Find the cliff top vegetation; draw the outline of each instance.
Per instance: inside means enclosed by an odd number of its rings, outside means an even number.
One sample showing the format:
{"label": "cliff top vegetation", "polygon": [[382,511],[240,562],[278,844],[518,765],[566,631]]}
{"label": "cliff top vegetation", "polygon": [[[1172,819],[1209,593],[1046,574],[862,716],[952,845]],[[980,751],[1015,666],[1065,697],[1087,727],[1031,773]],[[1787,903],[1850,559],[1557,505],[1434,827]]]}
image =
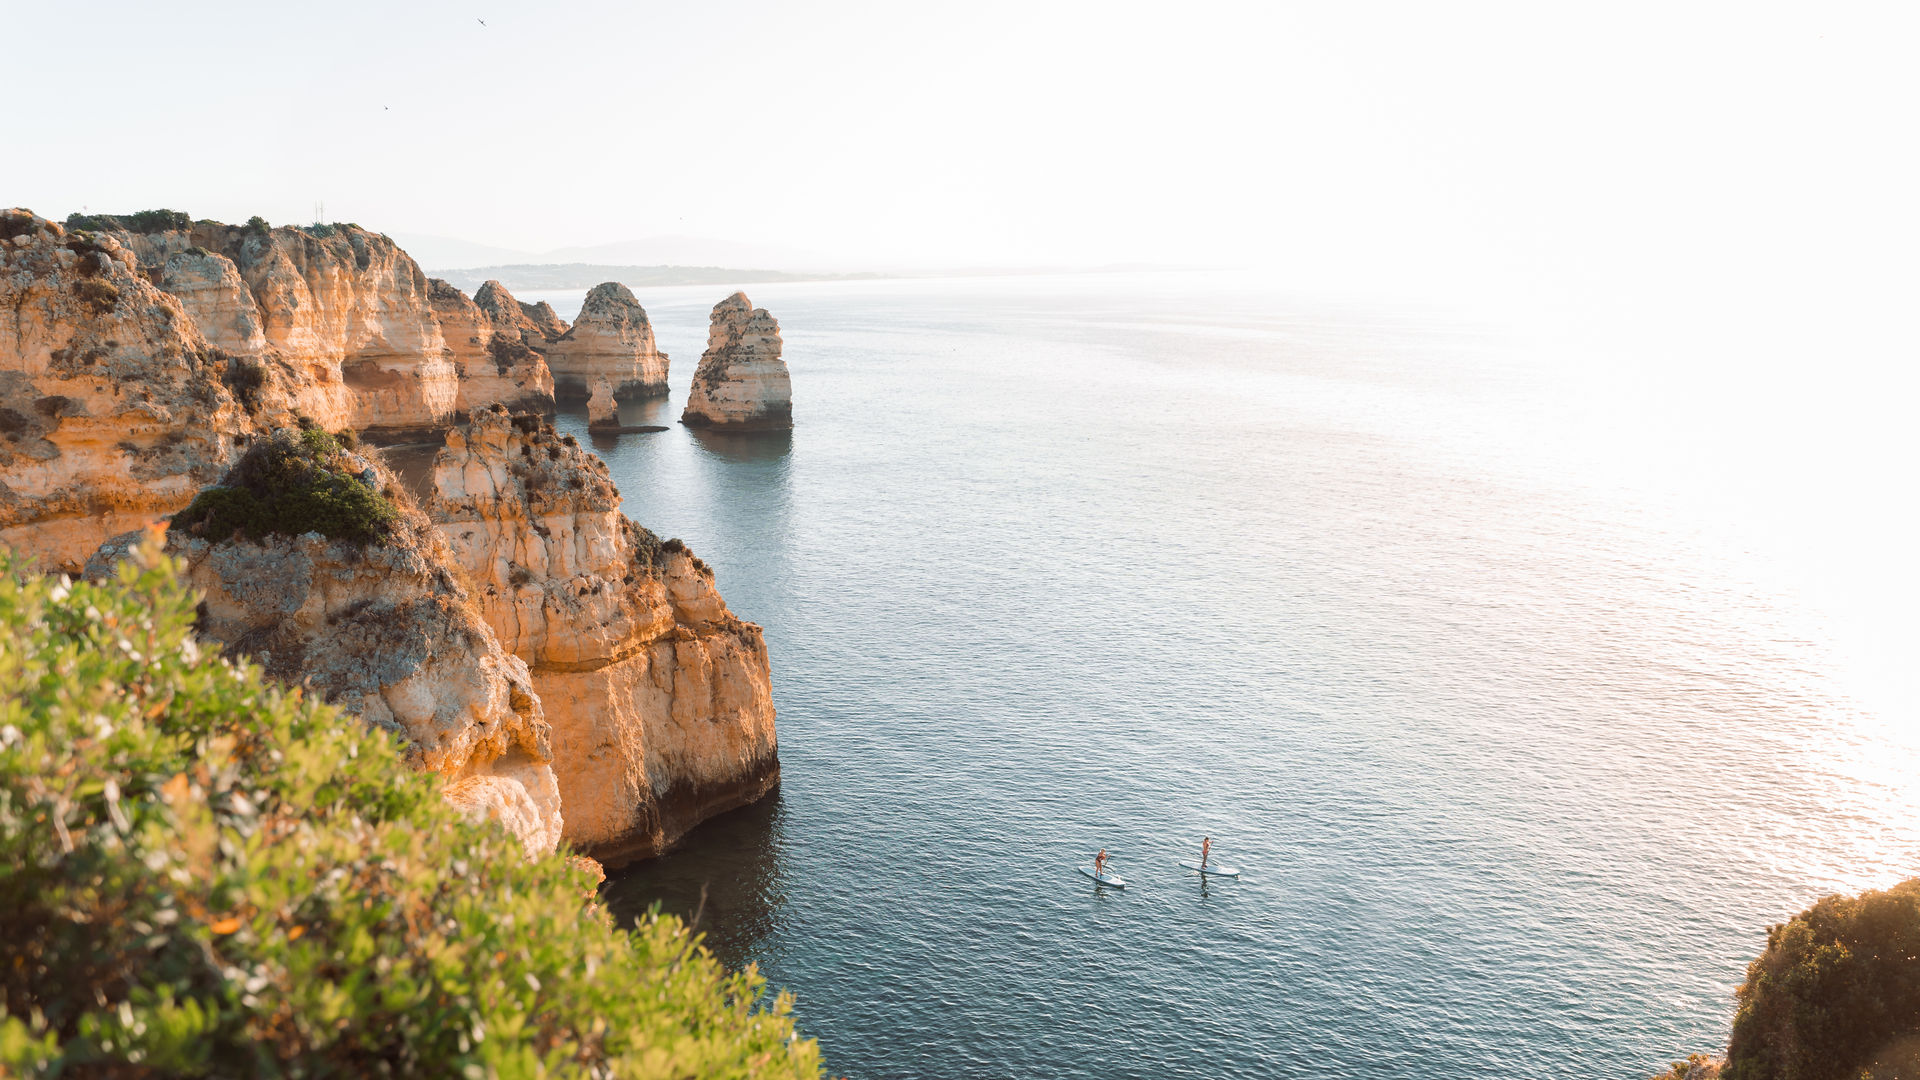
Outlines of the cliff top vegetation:
{"label": "cliff top vegetation", "polygon": [[526,859],[517,840],[491,823],[469,823],[438,797],[439,777],[409,771],[390,739],[306,695],[265,682],[259,669],[201,650],[190,633],[194,602],[153,533],[103,585],[26,574],[14,558],[0,553],[0,868],[0,1075],[815,1077],[817,1045],[795,1037],[785,996],[768,1000],[753,969],[729,975],[672,917],[647,918],[631,933],[616,930],[563,855]]}
{"label": "cliff top vegetation", "polygon": [[71,231],[86,230],[90,231],[119,230],[142,234],[148,234],[174,230],[185,230],[192,227],[193,220],[188,213],[166,209],[153,209],[122,215],[90,215],[75,213],[66,218],[65,227]]}
{"label": "cliff top vegetation", "polygon": [[316,427],[300,431],[281,429],[254,445],[218,485],[204,490],[172,520],[174,525],[210,540],[223,540],[238,535],[258,540],[272,534],[295,536],[310,532],[357,543],[381,543],[393,538],[401,520],[397,506],[376,487],[377,477],[365,462],[357,462],[335,437]]}

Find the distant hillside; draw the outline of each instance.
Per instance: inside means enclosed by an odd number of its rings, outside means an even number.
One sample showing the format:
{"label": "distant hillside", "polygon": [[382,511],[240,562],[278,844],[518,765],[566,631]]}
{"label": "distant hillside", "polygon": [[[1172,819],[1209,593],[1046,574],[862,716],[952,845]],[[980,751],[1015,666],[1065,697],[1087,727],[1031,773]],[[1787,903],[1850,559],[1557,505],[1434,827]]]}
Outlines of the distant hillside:
{"label": "distant hillside", "polygon": [[566,264],[519,264],[427,271],[430,276],[441,278],[470,294],[487,280],[498,280],[510,290],[521,291],[585,288],[614,280],[630,287],[717,284],[744,284],[774,282],[873,279],[890,276],[876,273],[824,274],[698,266],[646,266],[570,263]]}

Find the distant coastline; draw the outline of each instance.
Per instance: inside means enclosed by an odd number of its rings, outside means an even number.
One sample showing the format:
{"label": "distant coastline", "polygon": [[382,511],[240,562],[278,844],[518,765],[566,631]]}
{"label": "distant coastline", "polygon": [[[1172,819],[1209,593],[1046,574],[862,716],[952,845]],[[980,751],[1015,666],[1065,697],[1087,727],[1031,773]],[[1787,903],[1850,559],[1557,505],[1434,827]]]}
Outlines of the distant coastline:
{"label": "distant coastline", "polygon": [[494,279],[510,290],[531,291],[589,288],[610,280],[633,288],[715,284],[735,286],[758,283],[851,281],[948,277],[963,278],[1072,274],[1189,271],[1212,269],[1207,267],[1122,264],[1091,267],[1066,266],[937,268],[839,273],[677,265],[630,265],[595,263],[517,263],[455,269],[425,269],[425,273],[470,293]]}
{"label": "distant coastline", "polygon": [[813,273],[701,266],[652,265],[568,264],[509,264],[471,268],[430,270],[428,275],[445,280],[464,291],[471,292],[489,280],[497,280],[510,289],[522,291],[589,288],[606,281],[617,281],[630,287],[718,284],[732,285],[774,282],[869,280],[897,276],[883,273]]}

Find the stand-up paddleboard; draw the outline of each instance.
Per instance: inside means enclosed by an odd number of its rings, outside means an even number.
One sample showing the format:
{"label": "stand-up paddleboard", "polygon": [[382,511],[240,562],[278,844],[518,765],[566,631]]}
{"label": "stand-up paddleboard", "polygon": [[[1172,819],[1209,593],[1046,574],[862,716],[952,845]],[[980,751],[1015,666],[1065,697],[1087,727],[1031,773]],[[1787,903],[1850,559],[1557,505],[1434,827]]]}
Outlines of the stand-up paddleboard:
{"label": "stand-up paddleboard", "polygon": [[1090,867],[1078,867],[1080,873],[1092,879],[1099,885],[1123,889],[1127,886],[1124,880],[1110,872],[1102,874],[1096,874]]}
{"label": "stand-up paddleboard", "polygon": [[1186,869],[1198,872],[1205,875],[1237,878],[1240,873],[1238,869],[1219,864],[1210,863],[1203,869],[1198,863],[1182,861],[1178,865]]}

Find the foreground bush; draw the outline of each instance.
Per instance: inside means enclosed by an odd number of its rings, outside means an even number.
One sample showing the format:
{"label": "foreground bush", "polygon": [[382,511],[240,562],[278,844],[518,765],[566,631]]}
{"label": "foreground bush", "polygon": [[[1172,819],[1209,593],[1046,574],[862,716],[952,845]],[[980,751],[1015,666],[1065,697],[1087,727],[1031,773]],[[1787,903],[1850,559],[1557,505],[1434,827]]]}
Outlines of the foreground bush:
{"label": "foreground bush", "polygon": [[1723,1076],[1727,1080],[1858,1080],[1862,1077],[1908,1077],[1920,1075],[1920,878],[1880,891],[1870,891],[1856,897],[1830,896],[1769,932],[1767,950],[1748,968],[1747,979],[1737,992],[1738,1005]]}
{"label": "foreground bush", "polygon": [[189,632],[193,603],[151,537],[104,587],[23,576],[13,559],[0,553],[0,1075],[131,1076],[818,1076],[816,1045],[794,1037],[786,998],[765,1002],[755,973],[727,974],[668,916],[623,933],[581,895],[586,882],[558,856],[528,862],[514,838],[491,824],[469,824],[439,800],[437,778],[408,771],[388,737],[197,647]]}

